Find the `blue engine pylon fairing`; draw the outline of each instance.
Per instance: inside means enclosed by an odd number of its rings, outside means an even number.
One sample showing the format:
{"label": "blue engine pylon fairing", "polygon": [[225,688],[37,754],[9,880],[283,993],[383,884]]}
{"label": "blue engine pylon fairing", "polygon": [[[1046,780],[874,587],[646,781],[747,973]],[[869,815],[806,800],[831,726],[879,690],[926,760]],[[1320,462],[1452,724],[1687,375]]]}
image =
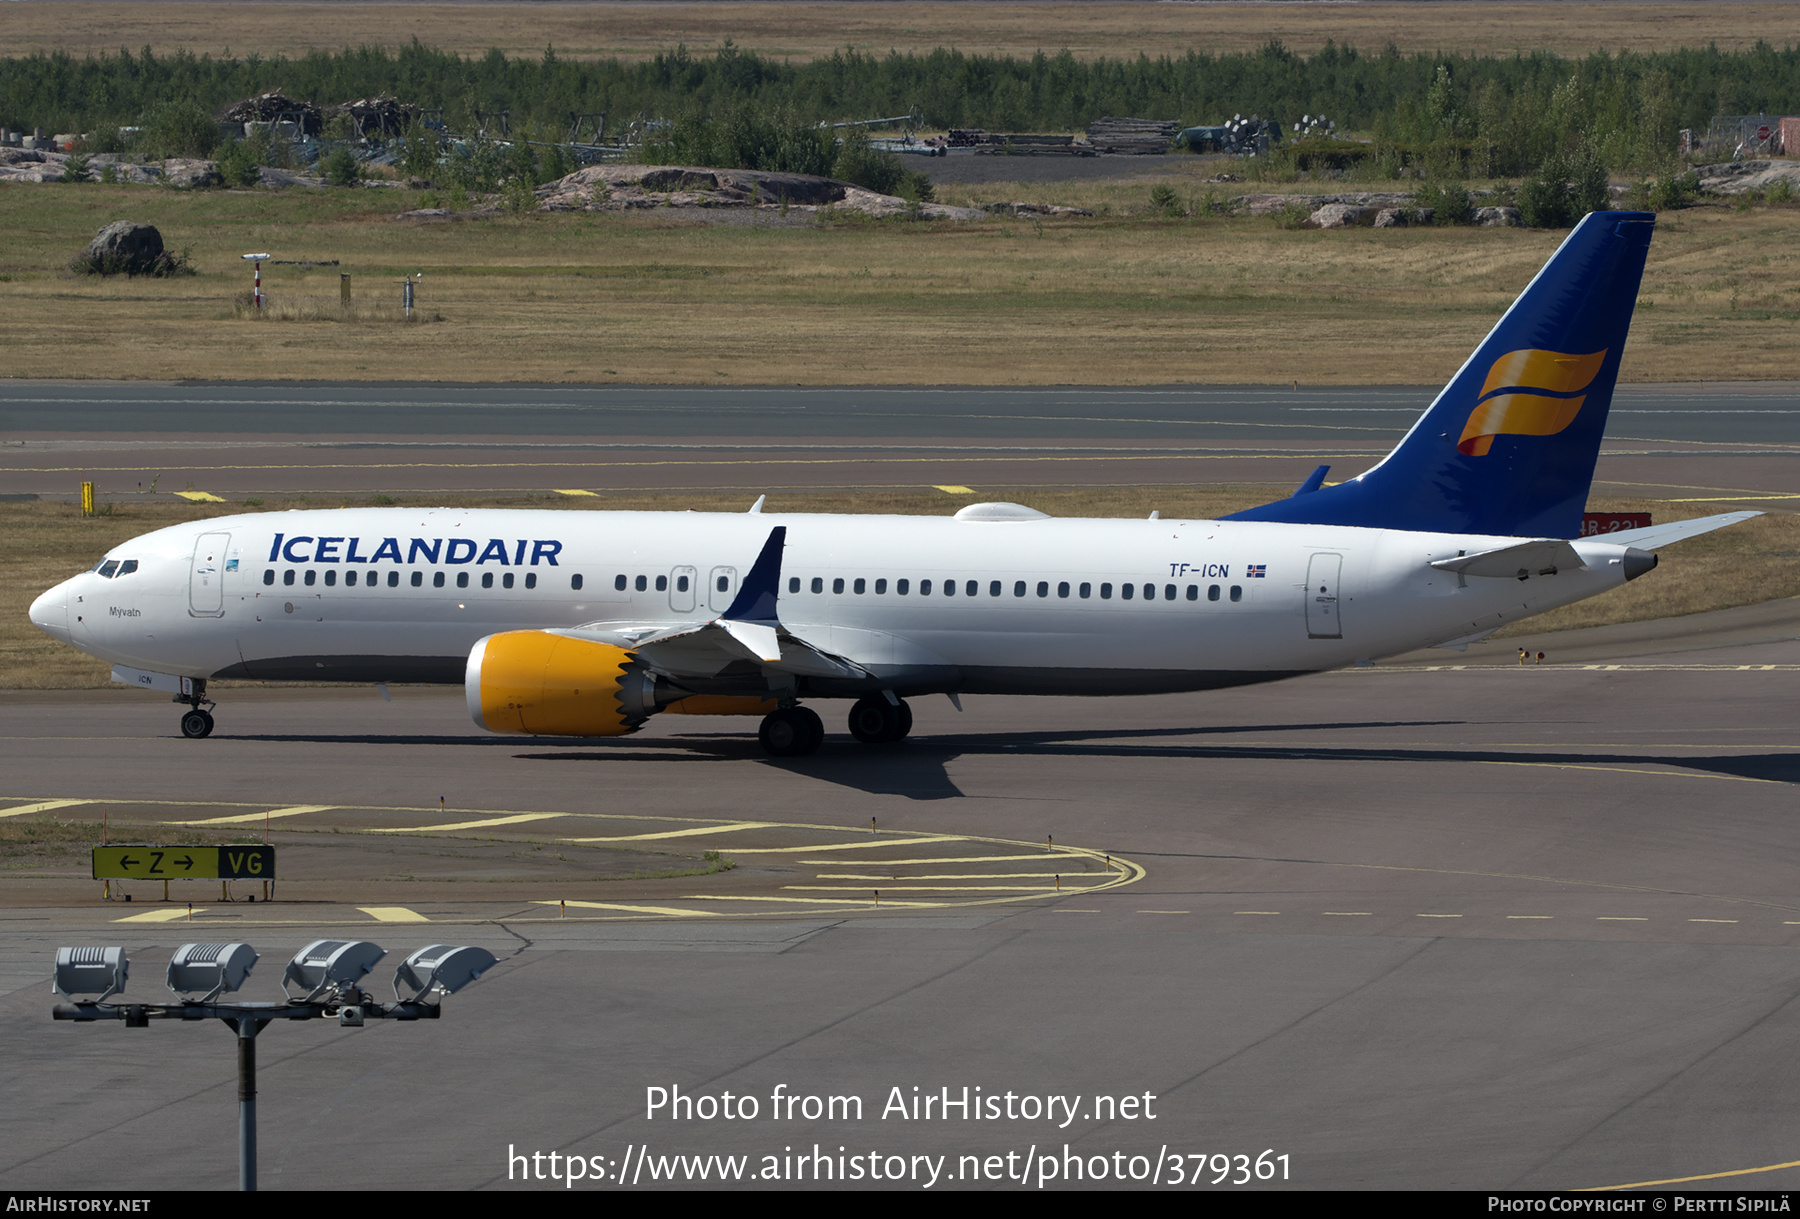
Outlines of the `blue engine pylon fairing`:
{"label": "blue engine pylon fairing", "polygon": [[1224,519],[1355,526],[1450,533],[1571,538],[1578,534],[1655,223],[1651,213],[1596,212],[1581,221],[1395,449],[1378,465],[1346,483],[1312,490],[1312,480],[1293,496]]}

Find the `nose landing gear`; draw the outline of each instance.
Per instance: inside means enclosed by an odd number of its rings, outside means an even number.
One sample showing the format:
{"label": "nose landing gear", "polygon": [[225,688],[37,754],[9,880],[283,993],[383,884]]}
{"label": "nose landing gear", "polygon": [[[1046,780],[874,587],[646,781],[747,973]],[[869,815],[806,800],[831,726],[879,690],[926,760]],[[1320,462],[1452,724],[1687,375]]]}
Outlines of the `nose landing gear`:
{"label": "nose landing gear", "polygon": [[909,734],[913,723],[911,708],[902,700],[896,698],[890,702],[887,695],[865,697],[854,704],[849,714],[849,730],[858,741],[868,744],[887,743],[900,740]]}
{"label": "nose landing gear", "polygon": [[188,704],[190,709],[181,716],[180,729],[183,736],[190,739],[200,739],[209,736],[214,728],[214,719],[209,710],[217,704],[205,697],[206,679],[182,679],[183,693],[177,694],[173,701]]}
{"label": "nose landing gear", "polygon": [[802,706],[783,707],[765,717],[759,729],[759,740],[764,751],[772,757],[795,757],[804,756],[817,750],[822,742],[824,730],[820,717],[810,709]]}

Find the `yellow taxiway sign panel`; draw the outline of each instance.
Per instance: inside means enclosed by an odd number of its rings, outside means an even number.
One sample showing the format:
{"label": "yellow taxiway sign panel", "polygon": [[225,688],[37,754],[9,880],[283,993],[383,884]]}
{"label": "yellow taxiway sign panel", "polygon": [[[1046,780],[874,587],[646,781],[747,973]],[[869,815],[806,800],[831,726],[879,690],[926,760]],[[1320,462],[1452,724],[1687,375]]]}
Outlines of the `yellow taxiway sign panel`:
{"label": "yellow taxiway sign panel", "polygon": [[275,849],[271,846],[230,846],[210,847],[134,845],[93,847],[93,878],[98,879],[246,879],[269,880],[275,878]]}

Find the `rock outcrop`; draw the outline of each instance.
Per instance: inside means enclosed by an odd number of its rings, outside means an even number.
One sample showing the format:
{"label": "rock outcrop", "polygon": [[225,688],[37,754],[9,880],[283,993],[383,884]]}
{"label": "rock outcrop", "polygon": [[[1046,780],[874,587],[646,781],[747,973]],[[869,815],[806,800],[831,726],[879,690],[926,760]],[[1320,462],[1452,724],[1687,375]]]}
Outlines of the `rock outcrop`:
{"label": "rock outcrop", "polygon": [[71,260],[71,270],[98,275],[159,276],[171,274],[181,269],[181,261],[167,252],[160,231],[152,225],[118,220],[100,229],[88,248]]}

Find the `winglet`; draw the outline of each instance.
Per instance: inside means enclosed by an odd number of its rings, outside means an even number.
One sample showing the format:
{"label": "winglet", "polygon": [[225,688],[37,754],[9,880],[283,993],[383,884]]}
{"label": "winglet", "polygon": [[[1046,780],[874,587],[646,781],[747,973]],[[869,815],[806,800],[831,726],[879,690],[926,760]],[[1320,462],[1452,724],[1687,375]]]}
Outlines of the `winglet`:
{"label": "winglet", "polygon": [[1328,472],[1332,468],[1328,465],[1321,465],[1295,490],[1290,498],[1296,497],[1314,492],[1320,489]]}
{"label": "winglet", "polygon": [[761,552],[743,581],[733,602],[721,617],[727,620],[772,624],[777,622],[777,603],[781,570],[781,562],[785,541],[785,525],[773,528]]}

